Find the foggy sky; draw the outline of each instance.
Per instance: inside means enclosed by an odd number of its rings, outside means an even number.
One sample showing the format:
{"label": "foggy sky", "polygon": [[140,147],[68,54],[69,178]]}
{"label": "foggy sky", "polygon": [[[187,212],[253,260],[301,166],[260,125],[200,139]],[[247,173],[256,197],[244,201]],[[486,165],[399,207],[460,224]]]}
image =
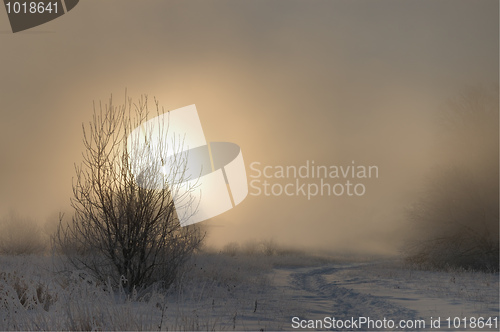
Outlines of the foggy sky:
{"label": "foggy sky", "polygon": [[208,141],[232,141],[241,147],[248,173],[250,163],[257,161],[265,165],[303,165],[308,159],[323,165],[378,165],[379,179],[366,181],[367,193],[362,197],[318,197],[309,201],[303,197],[249,197],[233,210],[204,223],[209,226],[209,243],[215,244],[264,238],[304,246],[376,252],[389,252],[405,224],[404,208],[420,190],[422,179],[434,163],[431,151],[437,130],[436,115],[441,106],[467,85],[498,83],[498,1],[277,1],[189,1],[85,0],[61,18],[24,32],[11,34],[6,12],[0,8],[0,211],[2,215],[13,209],[44,222],[49,215],[68,208],[75,162],[81,162],[82,142],[81,124],[91,119],[93,101],[106,101],[111,93],[120,101],[126,90],[133,99],[143,93],[157,97],[166,111],[195,103]]}

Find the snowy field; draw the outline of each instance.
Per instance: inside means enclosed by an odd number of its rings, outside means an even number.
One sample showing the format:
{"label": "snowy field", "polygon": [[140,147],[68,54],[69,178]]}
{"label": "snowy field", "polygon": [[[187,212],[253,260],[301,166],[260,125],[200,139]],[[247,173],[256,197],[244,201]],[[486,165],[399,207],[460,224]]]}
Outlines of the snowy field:
{"label": "snowy field", "polygon": [[[0,256],[0,330],[270,330],[296,330],[302,328],[333,330],[401,330],[398,324],[402,321],[409,326],[404,330],[440,330],[429,324],[439,318],[441,330],[469,330],[471,321],[478,323],[484,328],[474,330],[498,330],[499,302],[499,275],[462,271],[442,272],[411,269],[396,260],[365,261],[352,259],[336,259],[293,253],[279,255],[222,253],[204,253],[196,256],[182,272],[177,283],[167,291],[151,289],[128,295],[118,289],[110,292],[106,286],[95,282],[82,271],[54,272],[60,268],[52,257],[34,256]],[[451,328],[447,327],[449,316]],[[489,327],[487,318],[491,318]],[[396,326],[390,326],[392,320]]]}

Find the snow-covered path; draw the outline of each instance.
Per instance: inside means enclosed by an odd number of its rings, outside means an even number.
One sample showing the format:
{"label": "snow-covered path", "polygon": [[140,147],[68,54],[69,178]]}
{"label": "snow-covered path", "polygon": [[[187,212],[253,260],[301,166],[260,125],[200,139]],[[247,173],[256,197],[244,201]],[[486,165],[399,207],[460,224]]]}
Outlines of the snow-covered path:
{"label": "snow-covered path", "polygon": [[[480,331],[498,331],[499,289],[499,274],[461,271],[423,271],[408,268],[396,260],[364,262],[335,262],[303,257],[205,255],[200,257],[178,285],[168,293],[155,291],[130,298],[119,292],[109,292],[97,283],[90,283],[77,272],[67,277],[44,268],[50,258],[30,257],[1,257],[0,286],[0,330],[16,329],[25,330],[76,330],[93,326],[98,330],[241,330],[257,331],[296,330],[300,327],[344,331],[418,330],[427,331],[440,330],[429,323],[440,318],[441,329],[455,331],[471,329],[470,323],[483,318]],[[44,293],[48,302],[40,301],[40,288]],[[451,329],[446,325],[450,316]],[[405,328],[399,327],[401,322],[405,322]],[[332,326],[334,317],[337,324]],[[393,322],[393,326],[384,323]]]}
{"label": "snow-covered path", "polygon": [[[396,326],[395,330],[401,330],[398,325],[401,320],[411,326],[408,330],[415,330],[422,319],[426,324],[424,330],[430,329],[431,319],[435,321],[439,316],[441,329],[447,327],[447,318],[451,317],[452,322],[455,317],[464,318],[469,322],[470,317],[498,318],[498,275],[462,272],[452,273],[406,270],[389,265],[366,263],[344,263],[308,268],[283,268],[275,270],[274,285],[285,293],[291,304],[290,310],[293,316],[298,317],[302,320],[320,320],[327,316],[346,321],[363,317],[376,321],[385,319],[394,321]],[[498,330],[492,325],[492,330]]]}

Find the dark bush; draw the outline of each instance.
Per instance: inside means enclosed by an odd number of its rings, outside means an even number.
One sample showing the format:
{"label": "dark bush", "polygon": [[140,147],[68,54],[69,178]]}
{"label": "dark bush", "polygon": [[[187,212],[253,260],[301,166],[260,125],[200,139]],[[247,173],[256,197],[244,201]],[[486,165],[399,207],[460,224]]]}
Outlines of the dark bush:
{"label": "dark bush", "polygon": [[442,117],[442,131],[436,145],[441,154],[436,160],[437,164],[429,176],[423,193],[418,201],[409,209],[408,214],[412,224],[410,240],[404,249],[407,260],[425,267],[445,269],[450,267],[490,271],[499,271],[499,180],[498,89],[470,88],[449,104]]}

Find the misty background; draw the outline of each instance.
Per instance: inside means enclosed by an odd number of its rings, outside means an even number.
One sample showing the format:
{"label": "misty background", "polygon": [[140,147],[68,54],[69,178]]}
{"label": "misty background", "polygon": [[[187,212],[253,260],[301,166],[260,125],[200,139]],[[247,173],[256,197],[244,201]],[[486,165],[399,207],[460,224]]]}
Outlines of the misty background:
{"label": "misty background", "polygon": [[[441,116],[449,101],[469,86],[498,86],[498,1],[184,1],[90,0],[82,2],[70,12],[60,18],[28,31],[11,34],[6,12],[0,9],[0,215],[7,215],[13,210],[42,224],[56,219],[59,211],[68,211],[75,162],[80,163],[83,150],[81,124],[91,119],[93,101],[107,101],[111,92],[118,101],[124,98],[126,88],[132,98],[144,93],[157,97],[165,111],[196,103],[207,141],[232,141],[241,147],[249,176],[251,163],[257,161],[265,165],[303,165],[309,159],[320,165],[375,165],[379,166],[379,179],[366,182],[367,191],[363,197],[317,197],[309,201],[303,197],[248,197],[237,207],[205,223],[208,230],[208,243],[220,246],[230,242],[272,238],[280,243],[342,251],[377,253],[394,252],[409,224],[405,209],[417,199],[424,189],[425,180],[442,155],[452,153],[442,141]],[[481,135],[480,128],[467,135]]]}

